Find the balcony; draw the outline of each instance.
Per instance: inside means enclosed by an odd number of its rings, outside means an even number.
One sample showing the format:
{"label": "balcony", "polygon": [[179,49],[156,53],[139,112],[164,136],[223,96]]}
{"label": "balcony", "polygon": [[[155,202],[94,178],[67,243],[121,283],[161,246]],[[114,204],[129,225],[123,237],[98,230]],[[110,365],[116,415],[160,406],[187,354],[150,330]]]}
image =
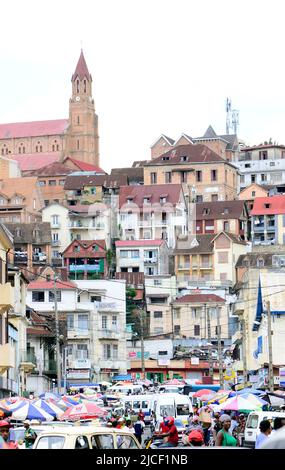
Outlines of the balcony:
{"label": "balcony", "polygon": [[257,233],[259,233],[264,232],[265,228],[265,225],[264,224],[254,225],[253,223],[253,231]]}
{"label": "balcony", "polygon": [[14,262],[18,264],[27,264],[28,259],[27,254],[27,252],[14,251]]}
{"label": "balcony", "polygon": [[51,222],[51,224],[50,222],[51,228],[55,229],[59,229],[61,226],[62,225],[58,222]]}
{"label": "balcony", "polygon": [[68,329],[67,332],[67,339],[84,338],[89,337],[90,335],[89,329],[81,329],[77,328],[79,329]]}
{"label": "balcony", "polygon": [[202,263],[200,266],[200,270],[208,269],[212,269],[213,267],[212,263]]}
{"label": "balcony", "polygon": [[101,369],[107,369],[120,370],[124,370],[129,368],[130,362],[125,359],[126,358],[105,357],[100,357],[99,359],[98,357],[98,362],[100,365]]}
{"label": "balcony", "polygon": [[140,228],[141,227],[151,227],[153,224],[153,219],[150,219],[146,220],[139,220],[138,224]]}
{"label": "balcony", "polygon": [[38,253],[33,253],[32,258],[33,264],[46,264],[47,260],[47,258],[46,253],[42,252]]}
{"label": "balcony", "polygon": [[14,306],[15,301],[14,296],[14,289],[9,282],[4,284],[0,284],[0,314],[5,312]]}
{"label": "balcony", "polygon": [[24,372],[29,373],[35,369],[37,365],[37,359],[35,355],[32,351],[22,351],[20,354],[20,369],[24,370]]}
{"label": "balcony", "polygon": [[154,258],[150,258],[146,257],[144,259],[144,263],[149,264],[153,264],[158,262],[158,259],[153,257]]}
{"label": "balcony", "polygon": [[49,359],[51,360],[45,360],[43,364],[43,368],[42,371],[44,375],[56,375],[57,371],[57,365],[55,360]]}
{"label": "balcony", "polygon": [[52,243],[52,247],[62,246],[61,245],[61,241],[59,240],[52,240],[51,245]]}
{"label": "balcony", "polygon": [[84,264],[81,264],[77,265],[70,265],[69,267],[69,271],[72,272],[93,272],[102,273],[104,272],[104,268],[100,267],[100,265]]}
{"label": "balcony", "polygon": [[16,367],[15,366],[15,350],[13,346],[12,347],[10,343],[7,343],[3,345],[0,345],[0,374],[5,373],[8,369]]}
{"label": "balcony", "polygon": [[89,224],[86,222],[82,223],[84,222],[70,222],[69,227],[70,230],[76,229],[74,230],[81,229],[85,229],[89,228]]}
{"label": "balcony", "polygon": [[273,224],[269,224],[266,226],[266,230],[267,232],[271,232],[275,233],[276,227],[275,223]]}
{"label": "balcony", "polygon": [[53,266],[62,266],[62,258],[58,257],[56,258],[52,258],[51,261]]}
{"label": "balcony", "polygon": [[68,367],[74,369],[90,369],[91,367],[91,363],[90,359],[77,357],[73,355],[69,355],[67,359]]}
{"label": "balcony", "polygon": [[99,311],[101,311],[106,312],[104,311],[113,312],[111,313],[119,311],[118,310],[118,307],[116,302],[94,302],[95,308]]}
{"label": "balcony", "polygon": [[110,329],[112,330],[106,329],[101,329],[97,330],[98,337],[99,339],[110,340],[119,340],[122,335],[123,332],[118,329]]}

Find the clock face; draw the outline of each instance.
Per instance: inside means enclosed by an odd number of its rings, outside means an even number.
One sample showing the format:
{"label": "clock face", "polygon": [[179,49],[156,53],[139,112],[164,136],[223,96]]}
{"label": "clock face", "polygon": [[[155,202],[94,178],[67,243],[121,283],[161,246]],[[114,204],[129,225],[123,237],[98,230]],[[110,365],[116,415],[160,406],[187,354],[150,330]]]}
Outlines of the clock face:
{"label": "clock face", "polygon": [[80,97],[78,96],[76,96],[75,99],[76,101],[80,101]]}

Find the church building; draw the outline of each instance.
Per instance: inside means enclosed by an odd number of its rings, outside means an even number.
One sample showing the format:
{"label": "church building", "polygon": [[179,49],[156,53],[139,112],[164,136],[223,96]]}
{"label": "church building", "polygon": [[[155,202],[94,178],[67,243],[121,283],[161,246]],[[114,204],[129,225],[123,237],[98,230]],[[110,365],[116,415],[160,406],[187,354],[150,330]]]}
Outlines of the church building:
{"label": "church building", "polygon": [[72,76],[72,93],[69,103],[69,119],[63,119],[5,124],[0,124],[0,161],[9,159],[17,161],[21,169],[28,166],[31,171],[57,161],[62,162],[67,158],[86,163],[95,167],[99,167],[99,150],[98,117],[95,112],[95,106],[92,94],[92,77],[88,69],[82,49],[75,71]]}

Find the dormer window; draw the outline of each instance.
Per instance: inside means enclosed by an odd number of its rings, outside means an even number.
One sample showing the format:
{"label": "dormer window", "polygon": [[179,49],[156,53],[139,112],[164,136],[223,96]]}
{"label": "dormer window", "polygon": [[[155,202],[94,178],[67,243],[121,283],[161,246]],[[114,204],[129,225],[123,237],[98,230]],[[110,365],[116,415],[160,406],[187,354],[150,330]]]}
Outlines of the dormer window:
{"label": "dormer window", "polygon": [[262,258],[258,258],[257,263],[257,267],[259,268],[263,268],[264,266],[264,259]]}
{"label": "dormer window", "polygon": [[80,246],[79,245],[75,245],[74,248],[74,252],[79,252],[80,250]]}
{"label": "dormer window", "polygon": [[264,206],[265,209],[269,209],[271,206],[271,204],[269,203],[265,203]]}
{"label": "dormer window", "polygon": [[204,208],[203,211],[203,215],[209,215],[210,213],[210,209],[208,208]]}
{"label": "dormer window", "polygon": [[222,213],[227,214],[229,213],[229,209],[228,208],[224,208],[224,212]]}
{"label": "dormer window", "polygon": [[146,204],[146,203],[150,203],[150,198],[148,197],[144,197],[143,199],[143,203]]}
{"label": "dormer window", "polygon": [[77,93],[79,93],[79,81],[78,79],[76,83],[77,89]]}
{"label": "dormer window", "polygon": [[165,196],[161,196],[160,199],[160,203],[166,203],[166,197]]}
{"label": "dormer window", "polygon": [[184,162],[188,160],[188,157],[186,156],[181,156],[180,159],[181,162]]}
{"label": "dormer window", "polygon": [[20,228],[16,228],[15,232],[15,236],[17,237],[21,237],[22,236],[22,232]]}
{"label": "dormer window", "polygon": [[162,161],[168,161],[169,160],[169,156],[163,156],[162,159]]}
{"label": "dormer window", "polygon": [[128,197],[127,200],[128,205],[129,204],[133,202],[133,197]]}
{"label": "dormer window", "polygon": [[36,238],[40,236],[40,230],[36,229],[33,231],[33,237]]}
{"label": "dormer window", "polygon": [[86,93],[86,80],[84,80],[84,93]]}

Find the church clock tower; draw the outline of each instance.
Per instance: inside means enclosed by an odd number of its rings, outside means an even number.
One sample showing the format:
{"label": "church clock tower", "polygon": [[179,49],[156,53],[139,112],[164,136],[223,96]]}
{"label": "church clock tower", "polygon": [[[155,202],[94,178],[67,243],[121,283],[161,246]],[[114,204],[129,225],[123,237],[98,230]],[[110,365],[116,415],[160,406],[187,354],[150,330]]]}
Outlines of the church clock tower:
{"label": "church clock tower", "polygon": [[69,106],[69,123],[66,132],[66,141],[65,156],[69,157],[95,165],[99,166],[99,146],[98,123],[98,117],[95,112],[94,100],[92,96],[92,77],[88,70],[82,49],[75,71],[71,78],[72,86],[72,95]]}

